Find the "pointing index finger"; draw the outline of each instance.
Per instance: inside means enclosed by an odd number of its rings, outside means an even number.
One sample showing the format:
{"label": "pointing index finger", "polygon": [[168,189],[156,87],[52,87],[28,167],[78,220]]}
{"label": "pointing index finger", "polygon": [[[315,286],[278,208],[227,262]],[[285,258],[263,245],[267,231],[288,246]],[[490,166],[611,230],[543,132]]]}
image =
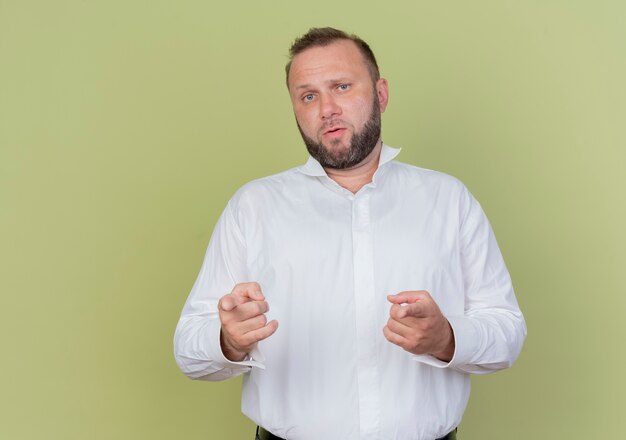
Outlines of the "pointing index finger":
{"label": "pointing index finger", "polygon": [[407,303],[409,304],[414,303],[422,299],[423,295],[423,291],[411,291],[407,292],[401,292],[397,294],[393,295],[387,295],[388,301],[395,304],[402,304]]}
{"label": "pointing index finger", "polygon": [[231,294],[237,303],[237,305],[252,300],[261,301],[265,299],[265,298],[261,291],[259,284],[255,282],[249,283],[241,283],[236,285],[231,293]]}
{"label": "pointing index finger", "polygon": [[249,283],[242,283],[235,285],[231,293],[223,296],[218,303],[218,307],[225,311],[230,311],[242,304],[252,301],[264,301],[265,298],[261,291],[260,286],[254,282]]}

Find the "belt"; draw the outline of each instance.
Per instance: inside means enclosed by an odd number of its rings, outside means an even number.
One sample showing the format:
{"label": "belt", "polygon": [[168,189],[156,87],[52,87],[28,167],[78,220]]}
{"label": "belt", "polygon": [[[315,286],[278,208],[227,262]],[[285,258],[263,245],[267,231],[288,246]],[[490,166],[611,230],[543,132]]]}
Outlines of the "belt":
{"label": "belt", "polygon": [[[255,440],[286,440],[276,436],[270,432],[261,427],[257,426],[257,428]],[[455,429],[443,437],[436,439],[437,440],[456,440],[456,433],[457,429]]]}

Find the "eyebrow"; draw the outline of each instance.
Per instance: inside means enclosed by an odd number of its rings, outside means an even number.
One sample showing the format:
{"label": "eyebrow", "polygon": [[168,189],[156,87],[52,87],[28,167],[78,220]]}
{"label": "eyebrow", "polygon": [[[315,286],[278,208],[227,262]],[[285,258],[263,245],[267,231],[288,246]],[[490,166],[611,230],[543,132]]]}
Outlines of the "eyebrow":
{"label": "eyebrow", "polygon": [[[325,81],[326,84],[338,84],[347,82],[351,82],[348,78],[344,77],[339,77],[341,78],[333,79]],[[306,83],[306,84],[299,85],[295,87],[296,90],[307,89],[314,87],[310,84]]]}

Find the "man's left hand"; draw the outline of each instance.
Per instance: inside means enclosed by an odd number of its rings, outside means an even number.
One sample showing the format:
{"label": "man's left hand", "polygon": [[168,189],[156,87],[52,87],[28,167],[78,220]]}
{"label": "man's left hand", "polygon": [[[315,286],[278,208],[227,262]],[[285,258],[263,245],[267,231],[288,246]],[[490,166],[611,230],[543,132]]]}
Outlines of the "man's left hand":
{"label": "man's left hand", "polygon": [[453,331],[449,323],[431,296],[427,291],[406,291],[393,295],[388,295],[388,300],[392,303],[389,320],[383,330],[386,339],[407,351],[417,355],[428,354],[446,362],[452,359],[455,347]]}

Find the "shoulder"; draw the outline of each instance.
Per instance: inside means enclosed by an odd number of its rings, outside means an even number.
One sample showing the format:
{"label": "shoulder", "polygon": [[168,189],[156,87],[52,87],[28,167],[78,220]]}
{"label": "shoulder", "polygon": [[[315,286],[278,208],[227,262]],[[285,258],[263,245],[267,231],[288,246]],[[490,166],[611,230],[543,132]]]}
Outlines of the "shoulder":
{"label": "shoulder", "polygon": [[439,212],[444,217],[457,218],[460,225],[464,224],[470,215],[484,216],[480,204],[461,180],[449,174],[396,161],[392,161],[390,165],[389,180],[399,196],[406,200],[412,200],[432,205],[435,212]]}
{"label": "shoulder", "polygon": [[394,181],[398,184],[411,187],[424,187],[431,190],[435,188],[455,192],[463,192],[467,191],[466,187],[458,178],[440,171],[424,168],[394,160],[389,163],[390,169],[388,173],[390,180]]}
{"label": "shoulder", "polygon": [[265,203],[278,197],[284,197],[287,190],[294,187],[302,184],[306,177],[299,170],[300,167],[295,167],[276,174],[253,180],[247,183],[238,189],[232,197],[229,203],[232,209],[237,210],[247,206]]}

